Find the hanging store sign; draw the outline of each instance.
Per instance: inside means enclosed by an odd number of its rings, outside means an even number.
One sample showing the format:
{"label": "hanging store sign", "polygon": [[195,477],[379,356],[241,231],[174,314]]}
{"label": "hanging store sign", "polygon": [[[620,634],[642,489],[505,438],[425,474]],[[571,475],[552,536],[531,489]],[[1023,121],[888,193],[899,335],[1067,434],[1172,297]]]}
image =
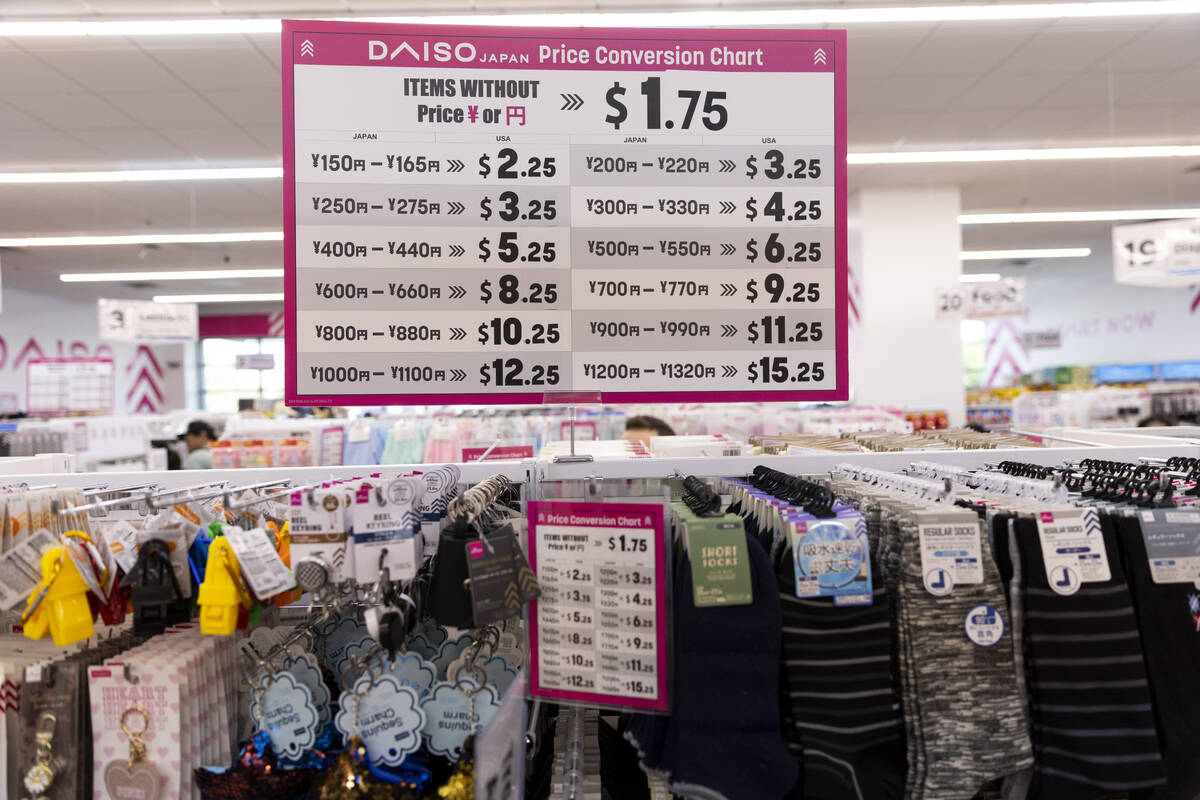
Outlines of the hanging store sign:
{"label": "hanging store sign", "polygon": [[663,506],[651,504],[566,502],[530,502],[527,552],[543,592],[530,609],[530,694],[559,701],[663,711],[668,709],[666,566]]}
{"label": "hanging store sign", "polygon": [[580,393],[614,402],[690,400],[830,400],[847,398],[846,313],[845,33],[840,31],[489,28],[285,21],[283,28],[287,399],[290,404],[538,403],[551,394]]}
{"label": "hanging store sign", "polygon": [[1117,283],[1162,287],[1188,286],[1196,283],[1200,272],[1200,220],[1175,220],[1171,221],[1119,226],[1112,228],[1114,277]]}
{"label": "hanging store sign", "polygon": [[255,354],[240,354],[235,356],[235,368],[239,370],[271,370],[275,368],[275,361],[274,354],[270,353],[259,353]]}
{"label": "hanging store sign", "polygon": [[134,342],[171,342],[194,341],[198,338],[198,306],[194,303],[161,303],[99,298],[98,303],[100,338],[111,341]]}
{"label": "hanging store sign", "polygon": [[985,319],[998,317],[1023,315],[1027,311],[1026,292],[1026,282],[1024,278],[1006,278],[1001,280],[960,285],[938,291],[935,298],[935,315],[937,319],[947,320],[962,319]]}

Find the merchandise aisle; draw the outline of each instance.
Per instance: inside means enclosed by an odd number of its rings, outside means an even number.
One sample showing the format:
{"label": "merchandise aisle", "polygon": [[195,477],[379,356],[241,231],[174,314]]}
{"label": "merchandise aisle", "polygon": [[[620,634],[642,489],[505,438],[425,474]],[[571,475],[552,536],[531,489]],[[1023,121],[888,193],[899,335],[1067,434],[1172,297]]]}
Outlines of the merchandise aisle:
{"label": "merchandise aisle", "polygon": [[24,630],[0,638],[7,704],[2,767],[9,797],[127,797],[667,798],[930,798],[1193,797],[1200,781],[1190,747],[1200,694],[1200,548],[1189,534],[1200,521],[1200,447],[1136,438],[1140,444],[1019,450],[640,460],[570,464],[536,461],[390,469],[378,477],[352,478],[354,468],[215,471],[199,486],[194,473],[40,476],[4,492],[3,607]]}

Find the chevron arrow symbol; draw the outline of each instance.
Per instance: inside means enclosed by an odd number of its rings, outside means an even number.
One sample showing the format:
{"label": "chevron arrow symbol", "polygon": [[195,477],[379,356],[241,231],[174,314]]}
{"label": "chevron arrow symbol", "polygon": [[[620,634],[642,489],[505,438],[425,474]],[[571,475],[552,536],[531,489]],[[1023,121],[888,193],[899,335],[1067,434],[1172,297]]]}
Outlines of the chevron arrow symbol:
{"label": "chevron arrow symbol", "polygon": [[825,65],[827,62],[827,57],[823,48],[818,48],[814,54],[814,64],[821,65]]}
{"label": "chevron arrow symbol", "polygon": [[564,102],[560,110],[574,111],[580,108],[584,103],[583,99],[577,94],[570,94],[562,93],[559,95],[563,98]]}
{"label": "chevron arrow symbol", "polygon": [[134,397],[139,393],[139,387],[145,387],[141,389],[144,397],[148,399],[152,393],[157,399],[160,404],[164,402],[164,396],[146,367],[143,367],[131,385],[126,398],[126,402],[132,402]]}
{"label": "chevron arrow symbol", "polygon": [[464,162],[456,159],[450,159],[448,162],[449,165],[447,171],[449,173],[456,173],[462,171],[465,166]]}
{"label": "chevron arrow symbol", "polygon": [[459,382],[463,381],[466,377],[466,372],[460,369],[452,368],[450,382]]}
{"label": "chevron arrow symbol", "polygon": [[526,565],[522,565],[518,572],[518,579],[521,591],[523,595],[536,597],[541,595],[540,585],[536,577],[531,568]]}
{"label": "chevron arrow symbol", "polygon": [[722,253],[723,256],[730,256],[736,253],[736,248],[732,245],[728,243],[721,243]]}
{"label": "chevron arrow symbol", "polygon": [[457,341],[465,338],[466,332],[463,328],[453,327],[450,330],[450,341]]}
{"label": "chevron arrow symbol", "polygon": [[737,368],[730,365],[723,365],[722,368],[723,372],[722,377],[728,378],[736,376],[737,372]]}
{"label": "chevron arrow symbol", "polygon": [[448,205],[449,206],[448,213],[451,215],[457,215],[463,213],[466,207],[462,204],[451,200]]}
{"label": "chevron arrow symbol", "polygon": [[727,173],[733,171],[737,165],[732,160],[724,159],[719,159],[721,173]]}
{"label": "chevron arrow symbol", "polygon": [[450,246],[450,257],[462,257],[465,253],[465,248],[460,245],[455,244]]}
{"label": "chevron arrow symbol", "polygon": [[466,295],[466,291],[464,287],[456,285],[452,285],[449,287],[450,293],[450,299],[458,299]]}
{"label": "chevron arrow symbol", "polygon": [[313,43],[307,39],[301,43],[300,52],[302,56],[313,57],[315,52]]}
{"label": "chevron arrow symbol", "polygon": [[720,214],[729,214],[736,210],[736,207],[734,203],[727,201],[720,201],[721,209]]}
{"label": "chevron arrow symbol", "polygon": [[728,297],[734,295],[738,289],[735,285],[727,283],[722,283],[721,286],[722,289],[721,294],[722,297]]}
{"label": "chevron arrow symbol", "polygon": [[728,338],[737,335],[737,329],[735,326],[728,324],[722,324],[722,338]]}

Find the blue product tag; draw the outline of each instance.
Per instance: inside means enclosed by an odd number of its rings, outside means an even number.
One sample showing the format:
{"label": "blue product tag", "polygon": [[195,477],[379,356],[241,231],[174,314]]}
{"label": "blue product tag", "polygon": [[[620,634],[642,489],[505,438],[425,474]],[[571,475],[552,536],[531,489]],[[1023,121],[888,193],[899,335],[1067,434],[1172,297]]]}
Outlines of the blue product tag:
{"label": "blue product tag", "polygon": [[973,607],[966,615],[964,621],[964,626],[967,638],[975,644],[982,647],[990,647],[999,642],[1005,632],[1005,623],[999,610],[994,605],[986,604]]}
{"label": "blue product tag", "polygon": [[849,513],[839,509],[839,514],[836,518],[823,519],[807,516],[793,520],[791,537],[797,597],[832,597],[837,606],[870,605],[873,601],[870,558],[865,522],[857,512]]}

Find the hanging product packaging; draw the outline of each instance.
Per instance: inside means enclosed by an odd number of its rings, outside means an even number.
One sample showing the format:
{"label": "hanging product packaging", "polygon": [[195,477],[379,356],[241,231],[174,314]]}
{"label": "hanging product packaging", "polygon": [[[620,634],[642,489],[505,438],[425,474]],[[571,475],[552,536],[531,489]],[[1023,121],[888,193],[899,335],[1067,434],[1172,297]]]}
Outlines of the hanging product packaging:
{"label": "hanging product packaging", "polygon": [[390,580],[410,580],[416,576],[421,554],[417,537],[421,523],[421,515],[417,507],[425,491],[425,481],[411,477],[401,477],[386,481],[364,481],[355,494],[350,516],[354,576],[359,584],[373,584],[379,581],[382,569],[388,569]]}
{"label": "hanging product packaging", "polygon": [[288,522],[291,535],[291,549],[293,566],[307,559],[320,559],[332,568],[329,583],[338,583],[344,578],[347,540],[346,507],[346,492],[340,487],[295,492],[291,495]]}

